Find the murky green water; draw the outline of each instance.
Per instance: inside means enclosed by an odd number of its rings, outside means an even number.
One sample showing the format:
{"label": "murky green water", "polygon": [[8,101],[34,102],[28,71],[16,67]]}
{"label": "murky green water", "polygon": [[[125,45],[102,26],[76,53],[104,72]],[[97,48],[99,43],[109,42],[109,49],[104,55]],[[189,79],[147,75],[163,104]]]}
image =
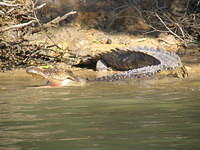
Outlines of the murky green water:
{"label": "murky green water", "polygon": [[176,79],[166,79],[157,81],[149,81],[133,82],[130,84],[111,84],[105,83],[89,85],[85,87],[73,87],[44,89],[40,88],[31,88],[30,86],[41,84],[40,81],[36,81],[26,76],[13,77],[12,73],[0,75],[0,150],[200,150],[200,79],[188,79],[184,80]]}

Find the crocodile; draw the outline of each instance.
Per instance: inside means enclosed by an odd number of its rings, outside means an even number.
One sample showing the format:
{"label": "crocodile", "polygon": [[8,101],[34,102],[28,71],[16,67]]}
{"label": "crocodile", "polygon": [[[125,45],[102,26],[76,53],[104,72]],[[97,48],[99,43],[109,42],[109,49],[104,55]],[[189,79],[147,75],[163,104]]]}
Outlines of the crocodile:
{"label": "crocodile", "polygon": [[119,72],[109,75],[98,77],[94,79],[83,79],[79,77],[74,75],[72,72],[67,69],[61,69],[55,68],[43,69],[36,67],[32,66],[27,68],[26,71],[29,75],[30,74],[42,77],[48,80],[48,86],[62,86],[75,85],[78,83],[84,83],[96,81],[106,81],[110,82],[122,80],[143,79],[148,78],[152,78],[157,75],[165,76],[172,75],[178,77],[184,78],[188,76],[187,70],[182,63],[180,57],[174,53],[163,50],[158,48],[144,47],[131,47],[129,48],[118,48],[114,49],[109,52],[106,52],[87,60],[76,66],[86,66],[92,63],[96,63],[96,71],[103,71],[111,69],[114,70],[118,70]]}

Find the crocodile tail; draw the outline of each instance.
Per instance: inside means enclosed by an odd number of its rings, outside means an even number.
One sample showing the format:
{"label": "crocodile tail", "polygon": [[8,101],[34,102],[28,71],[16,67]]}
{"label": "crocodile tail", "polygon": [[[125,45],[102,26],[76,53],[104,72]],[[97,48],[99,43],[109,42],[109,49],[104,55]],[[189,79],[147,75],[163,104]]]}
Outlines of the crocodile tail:
{"label": "crocodile tail", "polygon": [[[158,73],[161,73],[166,71],[167,74],[176,74],[179,78],[179,76],[183,76],[183,77],[187,76],[187,71],[184,67],[181,61],[179,56],[174,53],[163,50],[158,48],[144,47],[129,47],[131,48],[117,49],[111,51],[113,52],[103,56],[104,63],[105,62],[109,63],[109,59],[112,62],[109,65],[117,66],[126,70],[112,75],[96,78],[96,81],[112,81],[128,79],[136,79],[140,78],[151,77]],[[130,65],[131,62],[132,68],[128,67],[128,70],[125,65],[131,66]],[[180,73],[176,73],[179,72],[180,70]],[[122,63],[123,65],[120,64]],[[176,70],[178,69],[179,71]]]}

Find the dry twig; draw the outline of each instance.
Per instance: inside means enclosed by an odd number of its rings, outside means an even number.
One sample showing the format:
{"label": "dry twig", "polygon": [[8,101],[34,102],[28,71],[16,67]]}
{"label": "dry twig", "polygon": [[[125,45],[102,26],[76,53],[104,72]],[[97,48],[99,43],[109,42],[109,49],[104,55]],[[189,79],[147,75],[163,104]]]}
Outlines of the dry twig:
{"label": "dry twig", "polygon": [[70,16],[78,13],[76,12],[78,11],[72,11],[74,10],[71,11],[67,13],[61,17],[60,16],[47,23],[42,26],[45,28],[46,28],[58,25],[60,22],[66,19]]}
{"label": "dry twig", "polygon": [[15,7],[21,6],[18,4],[11,4],[3,2],[0,2],[0,6]]}
{"label": "dry twig", "polygon": [[184,41],[184,39],[183,39],[171,30],[160,17],[156,12],[155,14],[156,16],[161,22],[170,33],[179,39],[179,40]]}
{"label": "dry twig", "polygon": [[8,27],[5,28],[0,30],[0,32],[4,32],[10,30],[22,28],[26,26],[31,25],[31,24],[36,22],[36,20],[32,20],[26,23],[23,23],[15,25]]}

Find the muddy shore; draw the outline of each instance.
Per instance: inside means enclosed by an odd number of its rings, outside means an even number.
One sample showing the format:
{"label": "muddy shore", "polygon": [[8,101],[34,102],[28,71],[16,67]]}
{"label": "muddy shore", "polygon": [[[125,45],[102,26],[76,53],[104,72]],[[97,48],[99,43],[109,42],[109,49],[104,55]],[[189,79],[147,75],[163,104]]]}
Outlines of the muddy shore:
{"label": "muddy shore", "polygon": [[[20,0],[13,2],[9,2],[9,6],[1,6],[1,12],[7,12],[13,7],[13,11],[6,14],[0,14],[3,16],[0,21],[1,25],[0,40],[0,46],[1,50],[0,55],[0,70],[5,71],[33,66],[47,66],[61,63],[70,66],[79,65],[86,60],[104,52],[117,48],[133,46],[146,46],[159,48],[174,52],[183,58],[183,62],[188,66],[190,72],[197,72],[198,68],[200,52],[199,39],[199,32],[196,28],[195,35],[193,27],[190,37],[184,36],[173,30],[166,27],[171,27],[165,24],[164,29],[160,28],[162,23],[166,23],[161,14],[170,16],[169,13],[179,13],[173,6],[173,1],[165,3],[159,2],[159,8],[166,8],[161,11],[157,11],[157,20],[153,19],[154,24],[150,23],[144,12],[151,11],[155,6],[153,0],[150,3],[148,8],[136,1],[127,6],[127,3],[122,3],[115,1],[90,2],[80,3],[77,1],[68,1],[70,0],[57,1],[55,8],[52,0],[44,0],[37,4],[36,4],[31,0],[25,2]],[[199,14],[198,10],[194,11],[190,13],[196,16],[198,18],[193,23],[198,24]],[[77,9],[76,13],[72,14],[62,20],[62,17],[69,13],[73,9]],[[62,8],[61,3],[69,3],[68,7]],[[42,8],[36,8],[41,5],[43,1],[47,5]],[[157,31],[152,27],[156,22],[158,23],[156,27]],[[25,25],[22,27],[16,27],[17,23],[19,25]],[[32,22],[28,25],[23,24],[28,22]],[[188,33],[185,27],[184,33]],[[94,9],[89,9],[92,5]],[[184,17],[189,19],[189,15]],[[160,16],[162,20],[158,21]],[[188,11],[192,11],[188,7]],[[41,20],[39,23],[37,19]],[[176,19],[181,17],[177,16]]]}

